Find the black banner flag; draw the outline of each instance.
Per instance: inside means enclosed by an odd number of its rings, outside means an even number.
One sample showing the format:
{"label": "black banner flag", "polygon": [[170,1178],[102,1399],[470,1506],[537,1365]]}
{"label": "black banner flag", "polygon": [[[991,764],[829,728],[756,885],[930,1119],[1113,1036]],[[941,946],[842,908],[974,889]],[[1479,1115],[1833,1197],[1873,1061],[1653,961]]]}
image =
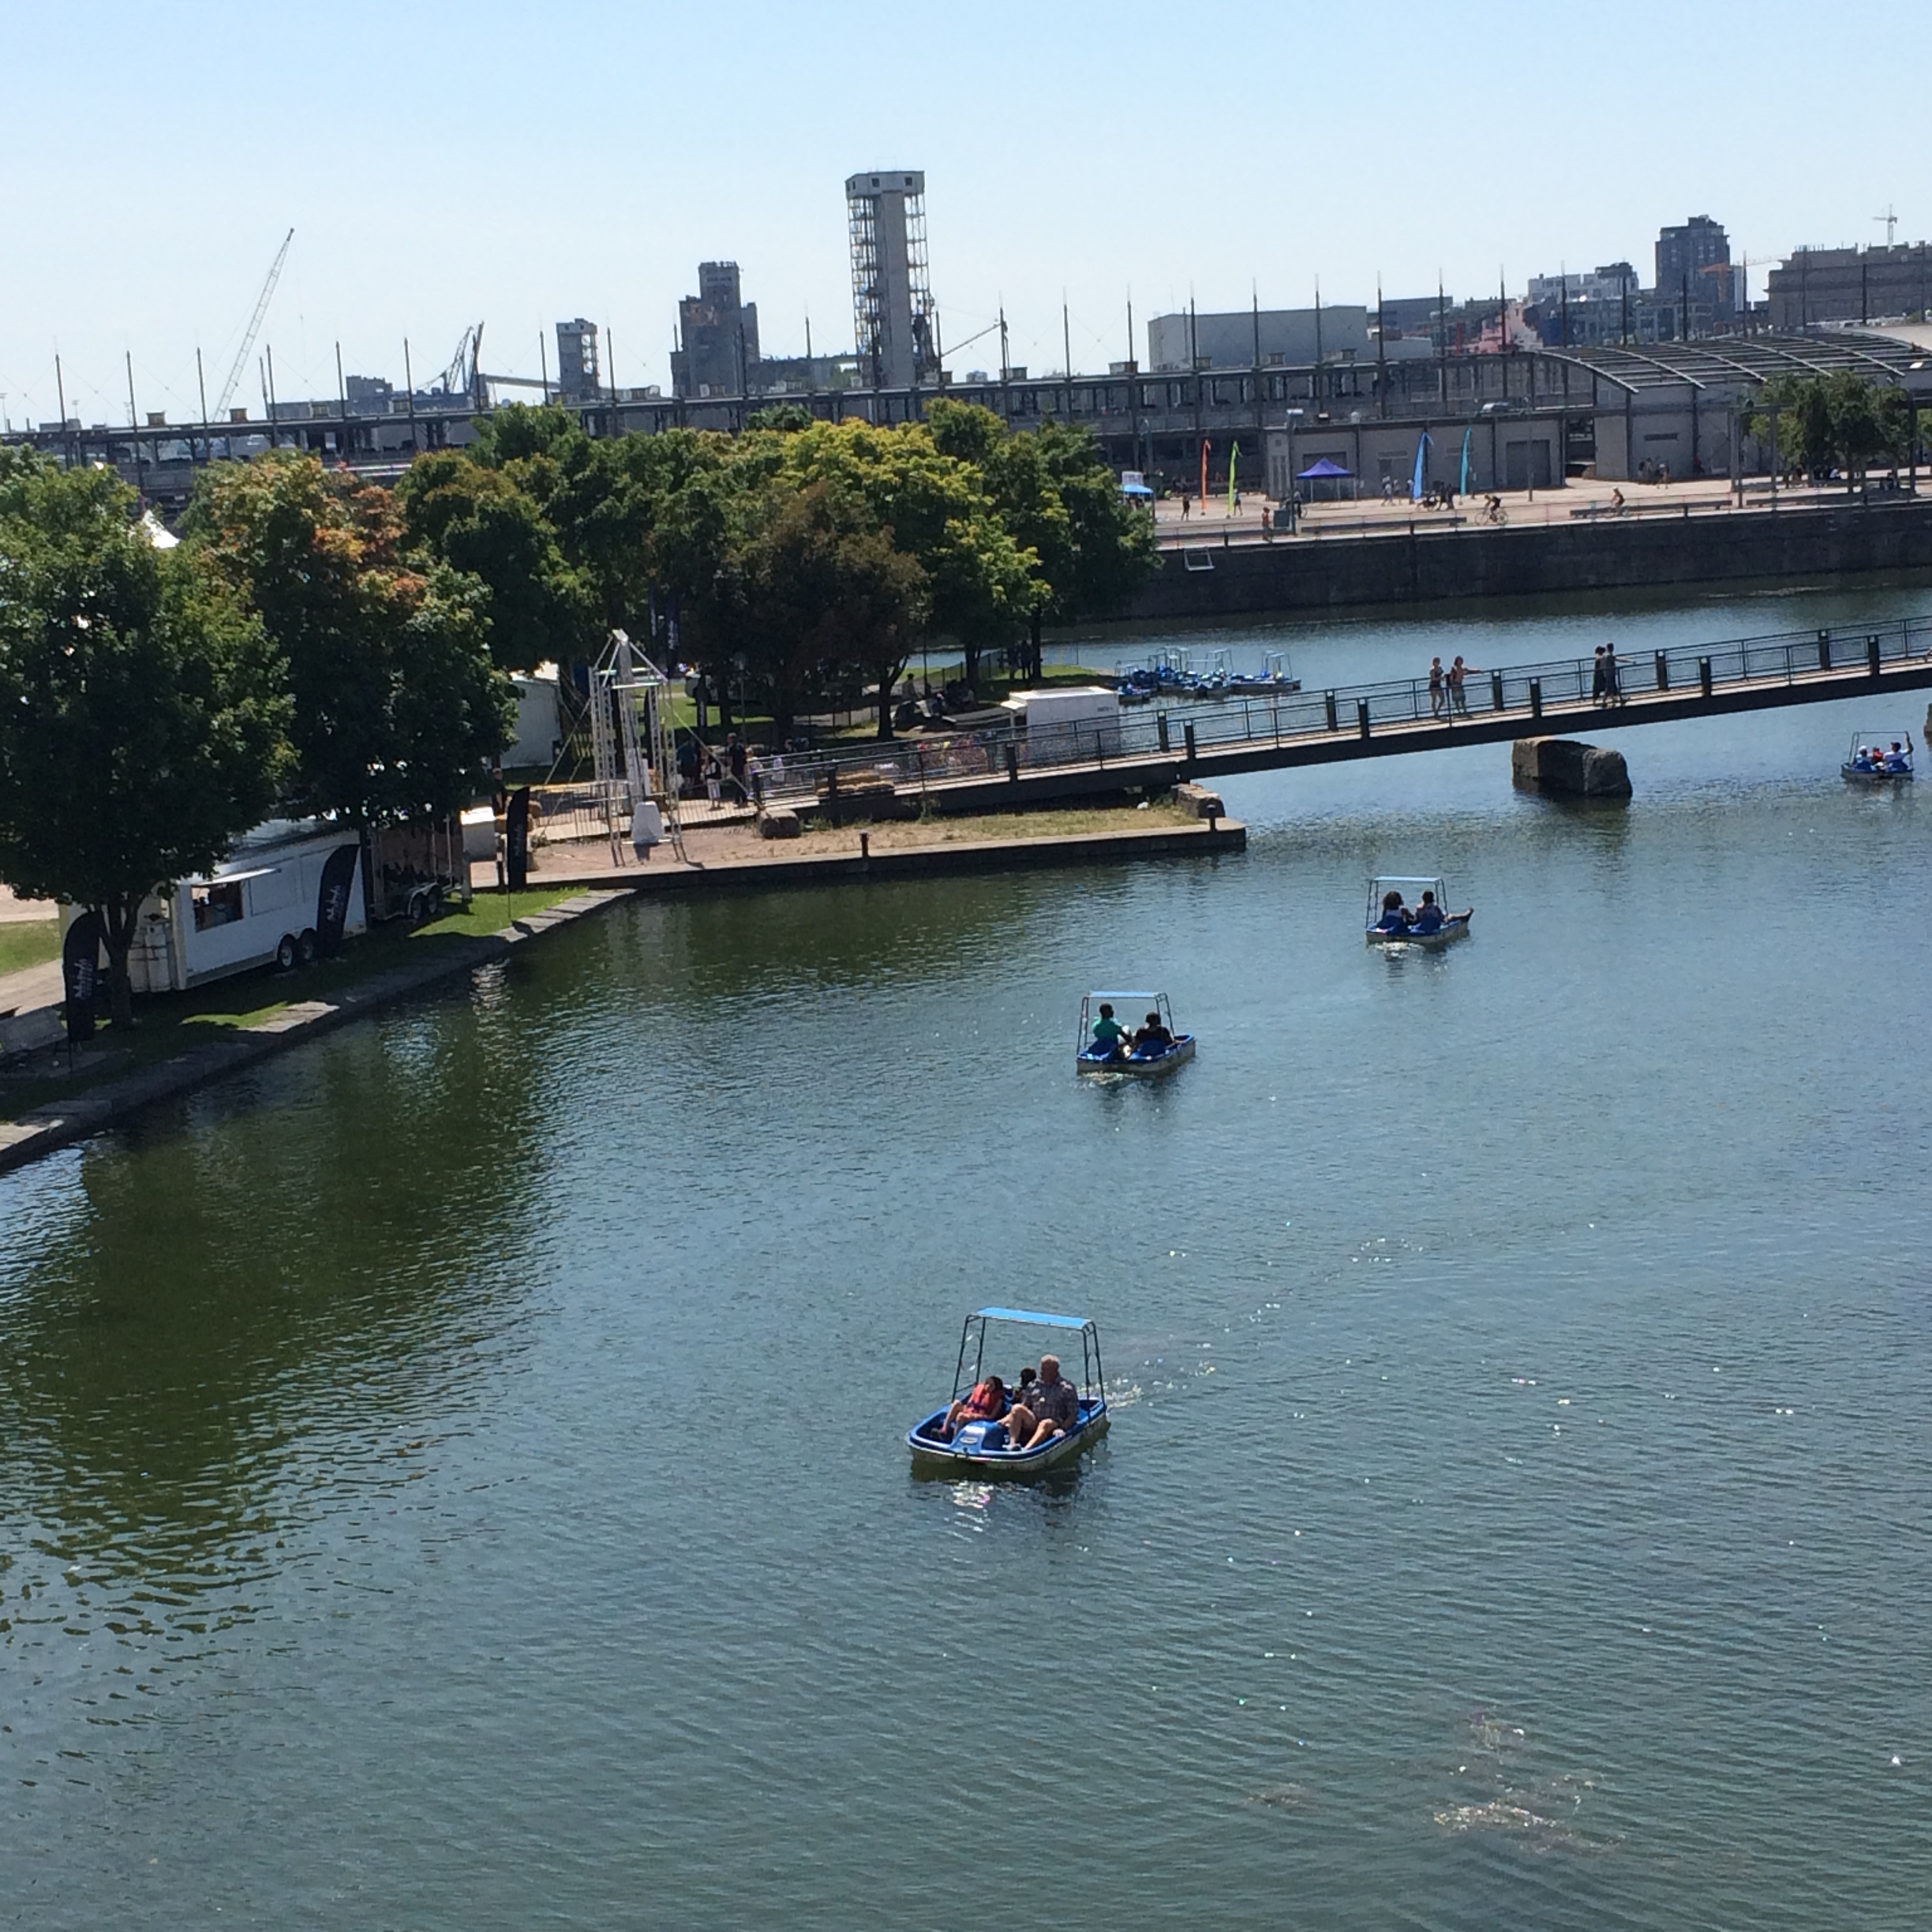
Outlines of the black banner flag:
{"label": "black banner flag", "polygon": [[102,940],[102,929],[99,913],[91,910],[83,912],[71,923],[63,941],[62,960],[64,986],[66,1027],[70,1044],[91,1039],[95,1032],[95,1005],[99,981],[99,957]]}
{"label": "black banner flag", "polygon": [[506,871],[508,890],[515,892],[526,889],[529,866],[529,826],[531,801],[530,787],[523,786],[511,795],[506,814]]}
{"label": "black banner flag", "polygon": [[335,957],[340,951],[343,943],[350,889],[360,851],[359,844],[350,844],[335,848],[325,862],[320,881],[315,926],[317,957],[324,958]]}

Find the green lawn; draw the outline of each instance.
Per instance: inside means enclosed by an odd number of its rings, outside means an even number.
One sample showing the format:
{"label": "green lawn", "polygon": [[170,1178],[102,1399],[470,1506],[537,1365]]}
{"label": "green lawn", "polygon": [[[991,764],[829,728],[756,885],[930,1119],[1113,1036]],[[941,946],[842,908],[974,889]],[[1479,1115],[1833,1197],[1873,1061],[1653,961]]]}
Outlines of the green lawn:
{"label": "green lawn", "polygon": [[0,975],[38,965],[58,957],[61,942],[58,919],[0,923]]}

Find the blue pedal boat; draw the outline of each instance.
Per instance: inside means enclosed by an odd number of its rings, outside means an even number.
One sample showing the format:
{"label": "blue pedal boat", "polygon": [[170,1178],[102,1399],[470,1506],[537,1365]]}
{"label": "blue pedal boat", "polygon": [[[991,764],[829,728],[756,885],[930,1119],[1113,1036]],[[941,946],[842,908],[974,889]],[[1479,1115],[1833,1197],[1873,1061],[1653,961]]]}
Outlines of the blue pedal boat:
{"label": "blue pedal boat", "polygon": [[[1196,1036],[1175,1032],[1170,1001],[1165,994],[1142,991],[1095,991],[1083,997],[1076,1058],[1076,1073],[1106,1073],[1147,1077],[1165,1075],[1194,1058]],[[1118,1050],[1103,1053],[1094,1047],[1091,1026],[1101,1005],[1115,1005],[1131,1014],[1157,1013],[1172,1043],[1162,1051]]]}
{"label": "blue pedal boat", "polygon": [[[1097,1329],[1091,1319],[990,1306],[968,1316],[964,1324],[950,1400],[910,1429],[906,1438],[916,1473],[1026,1475],[1069,1463],[1091,1446],[1110,1426]],[[1029,1450],[1011,1447],[1003,1421],[963,1421],[949,1438],[943,1432],[953,1402],[963,1399],[984,1376],[988,1325],[1046,1330],[1039,1353],[1053,1354],[1052,1337],[1080,1338],[1081,1362],[1076,1378],[1070,1362],[1063,1359],[1062,1376],[1076,1384],[1079,1417],[1073,1427]]]}
{"label": "blue pedal boat", "polygon": [[[1440,876],[1428,878],[1380,875],[1369,881],[1365,940],[1370,946],[1413,946],[1437,951],[1469,934],[1473,908],[1451,915],[1446,911],[1446,883]],[[1420,887],[1432,897],[1439,919],[1420,927],[1395,909],[1384,910],[1384,902],[1392,895],[1399,904],[1412,913],[1416,908],[1406,907],[1407,889]]]}

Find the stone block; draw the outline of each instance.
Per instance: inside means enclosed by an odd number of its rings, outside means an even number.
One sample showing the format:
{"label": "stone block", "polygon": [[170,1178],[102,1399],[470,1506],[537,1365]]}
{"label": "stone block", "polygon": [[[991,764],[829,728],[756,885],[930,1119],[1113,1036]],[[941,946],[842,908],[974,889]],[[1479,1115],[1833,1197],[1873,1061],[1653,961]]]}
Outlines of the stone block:
{"label": "stone block", "polygon": [[802,825],[798,813],[790,807],[773,807],[766,810],[758,821],[760,836],[766,839],[795,839],[801,836]]}
{"label": "stone block", "polygon": [[1227,815],[1223,801],[1218,793],[1197,783],[1186,782],[1175,787],[1175,796],[1179,803],[1198,818],[1217,819]]}
{"label": "stone block", "polygon": [[1582,795],[1587,797],[1607,799],[1628,799],[1633,793],[1626,760],[1622,752],[1612,749],[1588,747],[1582,762]]}
{"label": "stone block", "polygon": [[1514,783],[1553,796],[1611,800],[1630,799],[1632,791],[1626,761],[1620,752],[1562,738],[1533,737],[1515,740],[1512,747],[1511,765]]}

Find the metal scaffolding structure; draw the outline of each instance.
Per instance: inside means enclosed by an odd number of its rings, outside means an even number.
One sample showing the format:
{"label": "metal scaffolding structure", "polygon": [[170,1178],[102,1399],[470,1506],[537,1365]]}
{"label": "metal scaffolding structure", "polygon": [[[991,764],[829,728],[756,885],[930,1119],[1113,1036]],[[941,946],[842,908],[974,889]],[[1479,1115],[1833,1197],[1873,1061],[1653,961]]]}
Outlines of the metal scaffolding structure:
{"label": "metal scaffolding structure", "polygon": [[635,646],[625,631],[616,629],[591,673],[590,713],[594,789],[608,836],[615,844],[621,826],[629,833],[639,809],[654,807],[661,820],[664,835],[680,861],[686,859],[673,750],[672,686],[668,676]]}
{"label": "metal scaffolding structure", "polygon": [[936,379],[938,362],[935,308],[930,292],[923,172],[913,171],[854,175],[846,182],[856,347],[874,389],[920,386]]}

